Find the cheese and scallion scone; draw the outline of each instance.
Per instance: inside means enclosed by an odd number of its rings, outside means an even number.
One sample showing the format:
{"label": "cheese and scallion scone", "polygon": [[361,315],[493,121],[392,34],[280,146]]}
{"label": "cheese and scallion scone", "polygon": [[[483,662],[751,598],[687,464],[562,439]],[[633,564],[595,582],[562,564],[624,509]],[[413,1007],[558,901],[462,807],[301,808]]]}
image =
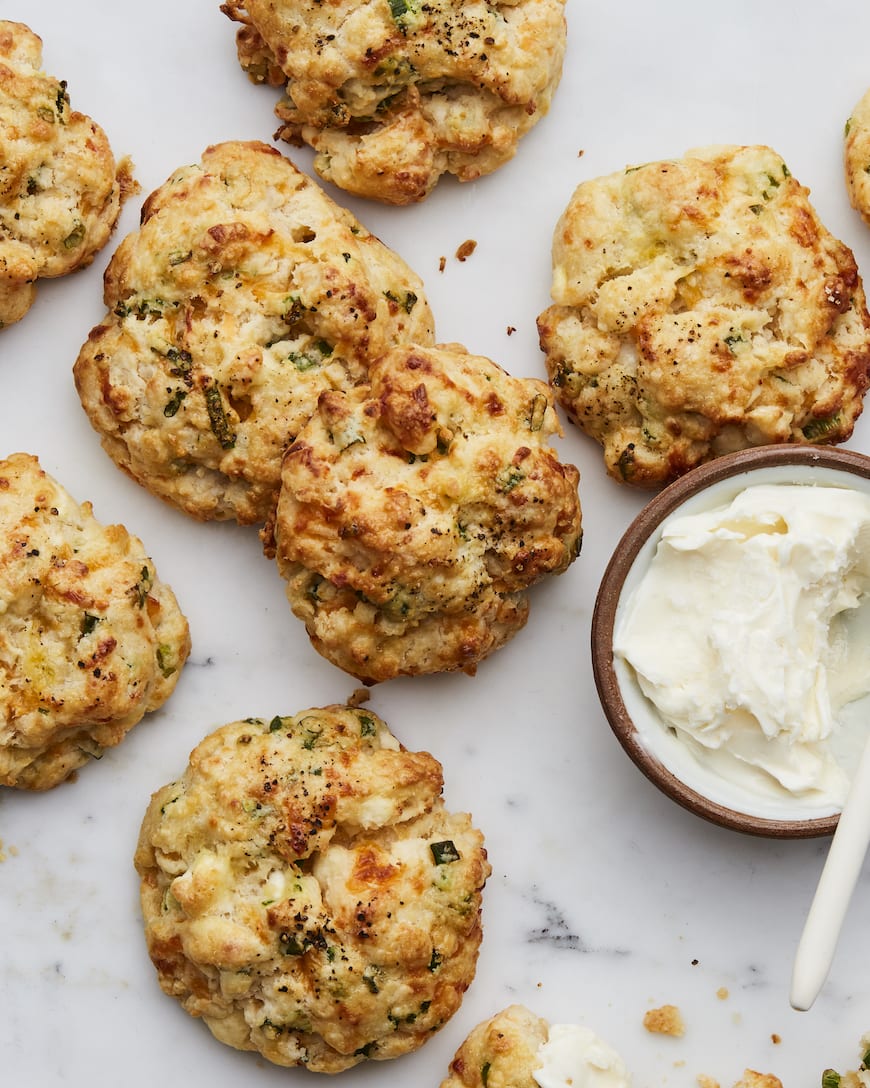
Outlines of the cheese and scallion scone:
{"label": "cheese and scallion scone", "polygon": [[111,259],[105,278],[106,315],[82,347],[73,371],[81,401],[107,452],[122,469],[155,494],[199,519],[234,519],[243,524],[263,523],[274,503],[283,451],[315,410],[320,393],[347,389],[364,379],[369,361],[400,342],[433,340],[433,320],[419,277],[393,252],[276,150],[260,143],[230,142],[207,148],[200,163],[180,168],[145,201],[140,229],[125,238]]}
{"label": "cheese and scallion scone", "polygon": [[629,1088],[631,1078],[621,1057],[606,1043],[587,1027],[574,1024],[551,1024],[516,1003],[475,1027],[457,1051],[450,1065],[448,1077],[442,1081],[440,1088],[567,1088],[570,1084],[580,1088]]}
{"label": "cheese and scallion scone", "polygon": [[845,142],[844,163],[848,195],[853,206],[870,226],[870,89],[855,106],[845,126]]}
{"label": "cheese and scallion scone", "polygon": [[237,1049],[257,1051],[270,1062],[334,1074],[366,1060],[392,1059],[421,1047],[456,1011],[475,973],[480,940],[482,890],[490,872],[482,837],[467,814],[450,813],[442,803],[442,767],[429,753],[406,751],[376,714],[356,707],[328,706],[266,720],[253,718],[220,727],[197,746],[183,775],[154,794],[143,822],[134,864],[139,872],[146,941],[162,988],[195,1017],[201,1017],[217,1039]]}
{"label": "cheese and scallion scone", "polygon": [[120,525],[104,526],[95,519],[90,503],[78,504],[60,484],[45,473],[34,456],[18,453],[0,462],[0,718],[0,785],[36,790],[51,788],[122,739],[148,712],[158,709],[172,693],[190,650],[188,625],[170,588],[161,581],[140,540]]}
{"label": "cheese and scallion scone", "polygon": [[861,1057],[857,1069],[847,1071],[842,1075],[832,1068],[827,1069],[822,1073],[821,1082],[821,1088],[870,1088],[870,1032],[863,1035],[860,1041],[860,1049]]}
{"label": "cheese and scallion scone", "polygon": [[582,538],[577,468],[561,462],[548,440],[561,431],[550,390],[544,382],[510,376],[491,360],[470,354],[458,345],[396,347],[371,366],[368,385],[322,395],[315,415],[286,452],[276,513],[262,533],[267,555],[275,554],[293,612],[304,621],[314,648],[339,667],[367,683],[400,676],[456,670],[472,673],[481,660],[510,639],[527,622],[529,588],[545,576],[564,572],[577,555]]}
{"label": "cheese and scallion scone", "polygon": [[352,193],[401,206],[425,198],[444,173],[468,182],[491,172],[514,156],[519,141],[547,112],[561,75],[566,39],[564,0],[426,0],[340,0],[326,5],[315,0],[228,0],[221,9],[241,26],[236,36],[239,62],[253,81],[285,88],[275,111],[282,125],[276,135],[296,145],[308,144],[315,150],[314,167],[321,177]]}
{"label": "cheese and scallion scone", "polygon": [[21,319],[34,302],[38,278],[59,277],[91,263],[98,251],[107,243],[125,198],[137,188],[128,159],[116,163],[105,132],[89,117],[71,109],[67,83],[42,71],[42,40],[23,23],[0,20],[0,251],[0,329]]}
{"label": "cheese and scallion scone", "polygon": [[603,446],[606,469],[614,479],[645,487],[661,486],[702,462],[733,450],[773,443],[837,443],[847,440],[862,409],[870,368],[870,324],[862,282],[851,250],[824,229],[803,188],[777,154],[764,146],[721,146],[692,151],[681,159],[649,163],[579,184],[560,219],[553,239],[552,305],[537,318],[551,384],[572,421]]}

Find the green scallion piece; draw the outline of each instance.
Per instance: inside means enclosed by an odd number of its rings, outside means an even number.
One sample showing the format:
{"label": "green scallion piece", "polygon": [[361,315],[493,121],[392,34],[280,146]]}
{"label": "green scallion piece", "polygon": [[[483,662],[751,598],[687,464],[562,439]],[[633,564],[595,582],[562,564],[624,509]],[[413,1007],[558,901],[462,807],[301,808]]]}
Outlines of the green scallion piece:
{"label": "green scallion piece", "polygon": [[220,390],[216,385],[208,385],[203,389],[211,429],[221,447],[226,450],[235,447],[236,437],[229,425],[226,415]]}
{"label": "green scallion piece", "polygon": [[430,848],[436,865],[453,863],[460,860],[460,855],[453,841],[449,840],[445,840],[439,842],[430,844]]}

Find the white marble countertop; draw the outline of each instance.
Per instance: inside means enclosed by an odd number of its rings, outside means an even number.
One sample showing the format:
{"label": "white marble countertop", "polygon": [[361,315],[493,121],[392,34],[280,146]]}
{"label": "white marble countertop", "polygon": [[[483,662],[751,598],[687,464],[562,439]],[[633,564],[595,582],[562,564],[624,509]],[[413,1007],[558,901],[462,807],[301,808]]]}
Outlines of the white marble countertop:
{"label": "white marble countertop", "polygon": [[[0,796],[0,1082],[30,1088],[60,1085],[146,1087],[173,1078],[210,1086],[306,1084],[314,1074],[281,1069],[223,1046],[160,991],[145,950],[131,855],[149,794],[182,771],[191,748],[208,731],[237,717],[274,715],[347,698],[356,684],[313,652],[252,529],[190,522],[124,477],[105,456],[78,403],[70,372],[78,347],[102,315],[101,275],[118,239],[136,226],[141,200],[174,170],[220,139],[271,137],[273,92],[249,84],[235,63],[234,29],[213,0],[5,1],[2,15],[26,22],[44,38],[46,70],[67,80],[74,105],[103,124],[117,154],[131,154],[143,192],[126,205],[117,235],[89,270],[40,286],[36,305],[23,321],[0,334],[2,454],[27,449],[104,521],[121,521],[141,537],[190,618],[194,651],[173,698],[75,781],[42,796],[4,790]],[[586,542],[569,573],[537,589],[528,626],[470,677],[459,675],[393,681],[374,689],[371,704],[407,747],[430,749],[444,765],[448,806],[469,811],[486,836],[493,872],[484,897],[484,938],[476,978],[455,1018],[415,1055],[342,1073],[342,1085],[436,1086],[470,1027],[515,1001],[554,1021],[578,1021],[596,1030],[621,1052],[639,1088],[694,1085],[701,1072],[731,1086],[746,1067],[777,1074],[788,1088],[818,1085],[823,1068],[849,1066],[870,1020],[869,873],[860,882],[828,983],[811,1011],[797,1014],[787,1004],[793,954],[826,851],[826,841],[759,841],[706,824],[657,792],[625,757],[600,711],[590,668],[589,626],[599,579],[622,532],[646,498],[606,479],[598,448],[572,428],[559,445],[560,456],[579,465]],[[843,121],[870,83],[870,5],[860,0],[835,5],[626,1],[618,5],[568,0],[569,53],[551,114],[522,142],[517,158],[492,177],[466,186],[443,182],[424,205],[398,210],[338,196],[424,278],[441,340],[458,340],[521,375],[544,376],[534,319],[549,301],[550,240],[556,220],[578,181],[709,143],[769,143],[808,187],[825,225],[854,248],[861,269],[870,269],[870,232],[848,205],[840,170]],[[646,1009],[666,1003],[679,1005],[687,1025],[683,1039],[650,1035],[641,1024]],[[870,453],[870,413],[848,445]],[[479,245],[463,264],[453,254],[468,237]],[[285,148],[302,169],[310,169],[309,153]]]}

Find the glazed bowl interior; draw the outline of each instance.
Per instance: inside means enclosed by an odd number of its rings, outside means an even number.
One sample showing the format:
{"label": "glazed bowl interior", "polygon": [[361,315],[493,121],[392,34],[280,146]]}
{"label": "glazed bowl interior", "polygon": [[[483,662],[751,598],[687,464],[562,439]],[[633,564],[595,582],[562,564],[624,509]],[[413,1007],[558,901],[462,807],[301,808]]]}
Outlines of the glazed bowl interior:
{"label": "glazed bowl interior", "polygon": [[839,811],[830,807],[820,808],[796,801],[794,805],[768,805],[725,781],[700,763],[662,722],[654,706],[641,691],[631,667],[613,653],[614,632],[623,608],[648,568],[662,535],[663,522],[673,514],[696,513],[726,504],[749,485],[783,483],[847,487],[870,495],[870,457],[843,449],[796,446],[759,447],[724,456],[691,471],[656,495],[631,523],[611,557],[597,594],[592,623],[592,659],[595,681],[602,707],[614,734],[635,764],[657,787],[683,807],[719,825],[755,835],[777,838],[800,838],[829,835],[836,829]]}

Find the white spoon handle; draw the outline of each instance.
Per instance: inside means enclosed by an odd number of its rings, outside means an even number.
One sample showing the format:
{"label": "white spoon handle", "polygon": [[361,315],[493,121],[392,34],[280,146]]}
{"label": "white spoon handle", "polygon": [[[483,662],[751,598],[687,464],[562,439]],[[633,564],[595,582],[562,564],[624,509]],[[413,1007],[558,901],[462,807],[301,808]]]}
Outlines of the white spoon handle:
{"label": "white spoon handle", "polygon": [[815,1000],[829,973],[842,924],[870,842],[870,737],[868,737],[844,807],[838,822],[797,950],[793,971],[790,998],[791,1007],[801,1011],[807,1011]]}

